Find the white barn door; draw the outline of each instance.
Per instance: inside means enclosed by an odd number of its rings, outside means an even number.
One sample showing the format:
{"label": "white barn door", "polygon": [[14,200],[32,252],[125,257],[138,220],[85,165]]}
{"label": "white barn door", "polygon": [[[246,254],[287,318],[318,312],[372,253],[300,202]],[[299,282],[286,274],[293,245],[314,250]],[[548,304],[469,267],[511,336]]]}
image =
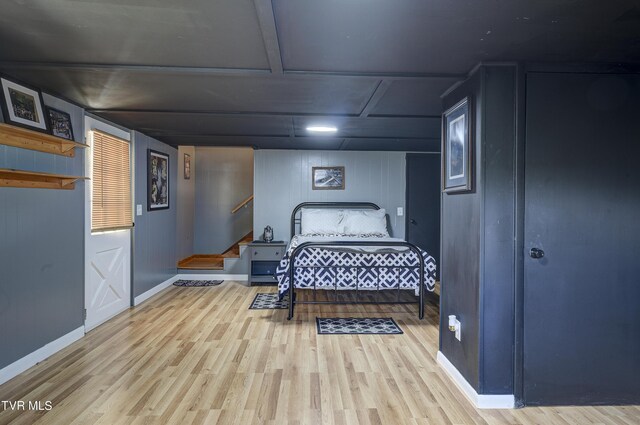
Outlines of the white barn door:
{"label": "white barn door", "polygon": [[[92,184],[90,179],[86,185],[85,222],[85,307],[86,311],[85,330],[89,331],[130,307],[131,303],[131,229],[91,233],[91,210]],[[86,139],[88,144],[92,145],[91,130],[98,130],[125,140],[130,141],[129,133],[89,117],[85,117],[85,124]],[[92,164],[93,160],[92,146],[86,150],[86,162],[87,176],[92,177],[93,169]]]}

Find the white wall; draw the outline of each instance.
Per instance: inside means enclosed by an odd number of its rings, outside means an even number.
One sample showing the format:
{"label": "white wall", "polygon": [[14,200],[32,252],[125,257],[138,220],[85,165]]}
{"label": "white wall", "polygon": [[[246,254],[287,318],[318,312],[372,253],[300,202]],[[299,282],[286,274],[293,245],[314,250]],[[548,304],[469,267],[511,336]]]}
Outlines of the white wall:
{"label": "white wall", "polygon": [[[276,240],[289,240],[291,212],[295,206],[302,202],[311,201],[362,201],[373,202],[386,209],[390,219],[392,236],[404,238],[405,232],[404,217],[396,217],[396,207],[405,207],[406,164],[404,152],[321,151],[281,150],[256,150],[254,156],[254,234],[257,239],[262,233],[265,226],[270,225],[274,228],[274,236]],[[345,166],[345,190],[312,190],[311,172],[312,166]]]}

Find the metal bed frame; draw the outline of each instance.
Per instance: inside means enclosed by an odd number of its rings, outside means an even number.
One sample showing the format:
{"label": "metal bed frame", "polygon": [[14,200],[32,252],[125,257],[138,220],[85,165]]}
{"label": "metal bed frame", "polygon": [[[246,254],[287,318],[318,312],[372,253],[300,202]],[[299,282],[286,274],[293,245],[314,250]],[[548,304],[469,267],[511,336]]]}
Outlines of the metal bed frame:
{"label": "metal bed frame", "polygon": [[[418,269],[419,279],[419,292],[418,299],[419,319],[424,319],[424,272],[425,262],[420,250],[414,245],[408,242],[390,241],[329,241],[325,242],[306,242],[299,245],[292,252],[289,259],[289,306],[288,321],[293,318],[295,304],[410,304],[416,301],[400,301],[400,281],[399,277],[400,271],[398,270],[397,288],[386,288],[382,290],[397,290],[396,301],[359,301],[359,292],[358,269],[371,269],[382,268],[382,266],[347,266],[339,265],[333,266],[348,269],[356,269],[356,301],[338,301],[337,273],[334,282],[335,301],[316,301],[316,281],[314,273],[314,288],[297,288],[301,289],[314,289],[314,301],[308,301],[296,300],[295,275],[295,268],[308,268],[304,266],[296,266],[295,261],[297,257],[304,249],[312,247],[317,248],[323,247],[327,248],[339,246],[362,246],[405,247],[416,254],[419,262],[418,266],[405,266],[393,267],[399,269]],[[296,234],[296,226],[301,224],[301,217],[298,219],[298,213],[304,208],[364,209],[380,210],[380,206],[369,202],[307,202],[296,205],[291,216],[291,238]],[[377,295],[381,291],[379,279],[376,290]]]}

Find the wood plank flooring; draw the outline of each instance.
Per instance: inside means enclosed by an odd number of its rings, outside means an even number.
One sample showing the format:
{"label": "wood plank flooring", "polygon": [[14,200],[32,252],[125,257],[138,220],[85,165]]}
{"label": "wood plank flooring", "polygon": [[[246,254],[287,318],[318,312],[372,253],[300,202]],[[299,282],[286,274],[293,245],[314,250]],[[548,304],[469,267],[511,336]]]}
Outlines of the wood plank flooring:
{"label": "wood plank flooring", "polygon": [[[257,292],[276,291],[273,287],[247,287],[235,282],[226,282],[219,287],[199,288],[169,288],[139,307],[131,309],[89,333],[86,337],[0,387],[0,400],[52,401],[53,409],[44,412],[0,411],[0,424],[103,424],[107,425],[124,424],[419,424],[546,424],[578,425],[591,424],[640,424],[640,407],[573,407],[527,408],[516,410],[475,410],[436,363],[438,333],[436,309],[428,305],[425,321],[416,320],[416,305],[376,306],[297,306],[295,321],[287,322],[285,310],[247,310]],[[392,316],[404,330],[404,335],[316,335],[315,316],[357,316],[368,315]]]}

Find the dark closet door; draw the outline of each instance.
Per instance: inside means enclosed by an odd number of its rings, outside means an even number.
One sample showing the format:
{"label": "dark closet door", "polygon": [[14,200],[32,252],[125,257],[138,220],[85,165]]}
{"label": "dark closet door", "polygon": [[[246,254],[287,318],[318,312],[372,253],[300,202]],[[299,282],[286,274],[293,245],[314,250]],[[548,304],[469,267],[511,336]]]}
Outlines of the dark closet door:
{"label": "dark closet door", "polygon": [[640,166],[640,77],[575,74],[529,74],[527,80],[525,185],[524,292],[524,398],[526,404],[590,404],[640,402]]}
{"label": "dark closet door", "polygon": [[[436,260],[436,264],[440,265],[440,186],[441,166],[439,154],[407,154],[406,161],[407,165],[406,198],[406,240],[412,243],[428,252]],[[439,269],[437,275],[439,276]]]}

